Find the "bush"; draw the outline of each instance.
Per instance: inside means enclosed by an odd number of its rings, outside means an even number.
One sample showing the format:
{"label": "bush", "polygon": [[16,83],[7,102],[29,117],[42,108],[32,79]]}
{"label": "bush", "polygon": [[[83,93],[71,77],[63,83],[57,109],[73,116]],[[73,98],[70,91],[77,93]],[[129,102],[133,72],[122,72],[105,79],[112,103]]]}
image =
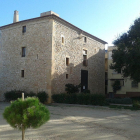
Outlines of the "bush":
{"label": "bush", "polygon": [[29,98],[30,97],[36,97],[37,95],[37,94],[31,91],[31,92],[27,94]]}
{"label": "bush", "polygon": [[132,104],[132,99],[130,98],[121,98],[123,99],[116,98],[110,99],[112,98],[108,98],[107,100],[106,98],[106,102],[110,103],[119,104]]}
{"label": "bush", "polygon": [[13,102],[12,102],[10,106],[5,108],[3,115],[4,119],[14,128],[16,128],[23,131],[28,128],[37,128],[41,126],[43,124],[49,120],[50,116],[49,110],[44,105],[40,104],[38,99],[33,97],[29,97],[22,101],[22,99],[19,99]]}
{"label": "bush", "polygon": [[[22,93],[23,91],[19,90],[13,90],[9,91],[5,93],[4,94],[5,100],[8,101],[17,100],[17,99],[22,97]],[[28,93],[24,91],[24,97],[26,98],[29,97],[38,97],[41,103],[45,103],[46,102],[48,98],[48,93],[47,95],[45,91],[42,91],[37,94],[33,92]]]}
{"label": "bush", "polygon": [[136,100],[138,101],[134,100],[136,101],[133,101],[133,107],[136,109],[140,109],[140,101]]}
{"label": "bush", "polygon": [[36,93],[32,92],[28,93],[24,91],[18,90],[12,90],[10,91],[9,91],[5,93],[4,94],[5,100],[8,101],[17,100],[17,99],[22,97],[22,93],[24,93],[24,96],[25,98],[30,97],[36,97],[37,96]]}
{"label": "bush", "polygon": [[140,97],[131,97],[132,100],[136,101],[140,101]]}
{"label": "bush", "polygon": [[66,103],[66,96],[69,94],[62,93],[60,94],[53,94],[52,97],[53,101],[57,103]]}
{"label": "bush", "polygon": [[4,92],[4,96],[6,101],[17,100],[17,99],[22,97],[22,92],[24,91],[18,90],[13,90],[9,91],[5,93]]}
{"label": "bush", "polygon": [[64,93],[62,94],[56,94],[52,95],[52,98],[54,102],[58,103],[62,103],[75,104],[91,105],[104,105],[105,103],[105,96],[100,94],[93,94],[85,93],[87,94],[83,93],[73,94],[68,94]]}
{"label": "bush", "polygon": [[121,85],[119,80],[115,80],[115,81],[112,86],[114,94],[115,93],[117,93],[115,92],[121,89]]}
{"label": "bush", "polygon": [[105,95],[99,94],[92,94],[91,97],[91,104],[94,105],[101,105],[101,106],[105,104]]}
{"label": "bush", "polygon": [[74,84],[66,84],[65,86],[65,90],[68,94],[77,93],[79,92],[79,88],[82,86],[80,84],[75,86]]}
{"label": "bush", "polygon": [[44,91],[39,92],[37,93],[37,97],[38,97],[41,103],[43,103],[47,102],[48,96],[48,94]]}

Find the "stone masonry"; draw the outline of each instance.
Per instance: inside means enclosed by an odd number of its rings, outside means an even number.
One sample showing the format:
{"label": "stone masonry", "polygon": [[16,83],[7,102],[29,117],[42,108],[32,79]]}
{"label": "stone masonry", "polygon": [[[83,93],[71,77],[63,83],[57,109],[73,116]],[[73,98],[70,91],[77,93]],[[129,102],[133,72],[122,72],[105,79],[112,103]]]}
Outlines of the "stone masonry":
{"label": "stone masonry", "polygon": [[[26,91],[32,91],[36,93],[40,91],[46,91],[49,95],[49,103],[51,100],[51,95],[54,94],[61,93],[65,91],[65,84],[70,83],[77,85],[81,83],[81,70],[88,70],[88,89],[93,93],[100,93],[104,94],[105,86],[104,55],[105,57],[104,50],[106,42],[100,39],[85,32],[64,20],[53,14],[40,17],[22,21],[0,27],[0,100],[4,92],[9,91],[14,89]],[[88,63],[87,67],[83,66],[83,49],[87,51],[87,57]],[[22,47],[26,47],[26,53],[25,57],[21,57]],[[69,58],[69,66],[66,65],[66,57]],[[26,31],[24,34],[22,31],[23,26],[26,26]],[[24,70],[24,77],[21,77],[21,70]],[[86,36],[86,42],[83,41]],[[66,73],[69,76],[66,79]],[[62,38],[63,37],[64,41],[62,44]]]}

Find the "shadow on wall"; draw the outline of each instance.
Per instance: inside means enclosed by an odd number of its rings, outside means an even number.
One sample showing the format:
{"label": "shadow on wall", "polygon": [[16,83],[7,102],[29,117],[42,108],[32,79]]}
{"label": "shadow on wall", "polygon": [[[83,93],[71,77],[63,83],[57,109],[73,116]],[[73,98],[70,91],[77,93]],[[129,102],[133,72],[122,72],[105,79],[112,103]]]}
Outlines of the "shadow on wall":
{"label": "shadow on wall", "polygon": [[[94,52],[94,47],[93,50],[87,50],[87,59],[81,52],[80,56],[81,55],[80,59],[74,54],[69,56],[68,64],[66,64],[66,55],[62,55],[62,57],[59,61],[59,64],[57,61],[55,62],[54,71],[55,71],[53,75],[52,74],[51,90],[51,94],[65,93],[65,85],[69,83],[71,84],[78,85],[81,83],[82,87],[82,89],[89,89],[91,93],[99,93],[104,94],[105,92],[105,70],[104,66],[105,58],[104,60],[105,52],[106,51],[99,49],[97,52],[91,54],[95,54],[93,56],[89,57],[89,51],[93,51]],[[3,100],[4,98],[2,93],[0,97],[1,98],[0,100]],[[29,86],[26,88],[27,92],[29,88],[30,90],[30,85],[26,85]],[[18,88],[15,87],[13,88],[19,90]],[[20,90],[23,90],[24,92],[24,89],[21,89]],[[77,52],[78,53],[81,51]],[[83,61],[84,59],[84,63]]]}
{"label": "shadow on wall", "polygon": [[[105,51],[100,49],[97,51],[99,52],[95,52],[95,54],[87,59],[86,60],[84,55],[81,56],[80,62],[78,62],[76,57],[74,55],[70,57],[69,56],[69,60],[66,60],[66,56],[61,59],[63,62],[61,63],[57,63],[56,61],[55,68],[55,73],[53,74],[52,81],[52,94],[63,93],[65,92],[65,85],[69,83],[71,84],[78,85],[81,83],[81,90],[84,89],[89,89],[91,93],[99,93],[104,94],[105,92],[105,65]],[[88,55],[88,51],[94,51],[94,49],[92,50],[88,50],[87,53],[87,57]],[[71,63],[67,62],[70,61]],[[63,61],[64,59],[65,61]],[[78,59],[79,61],[79,58]]]}

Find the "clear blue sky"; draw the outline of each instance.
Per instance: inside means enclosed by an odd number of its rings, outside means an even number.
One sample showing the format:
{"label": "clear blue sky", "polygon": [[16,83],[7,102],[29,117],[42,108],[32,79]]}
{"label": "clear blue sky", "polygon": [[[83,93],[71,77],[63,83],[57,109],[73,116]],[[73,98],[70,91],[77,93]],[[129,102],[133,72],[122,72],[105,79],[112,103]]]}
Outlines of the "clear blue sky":
{"label": "clear blue sky", "polygon": [[23,20],[32,18],[40,16],[40,13],[52,10],[53,11],[60,15],[60,17],[64,19],[85,31],[86,31],[95,36],[96,36],[105,41],[108,42],[108,45],[112,45],[112,41],[120,34],[128,30],[130,26],[131,25],[132,25],[134,20],[140,16],[140,0],[0,0],[0,26],[6,25],[11,23],[13,22],[13,18],[14,10],[18,10],[19,12],[19,20]]}

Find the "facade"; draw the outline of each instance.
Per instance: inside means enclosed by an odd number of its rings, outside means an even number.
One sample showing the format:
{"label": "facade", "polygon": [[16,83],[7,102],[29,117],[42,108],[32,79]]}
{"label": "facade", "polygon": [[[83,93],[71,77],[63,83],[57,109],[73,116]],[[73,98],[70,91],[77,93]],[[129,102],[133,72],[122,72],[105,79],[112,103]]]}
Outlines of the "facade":
{"label": "facade", "polygon": [[104,77],[105,77],[104,66],[105,61],[104,58],[105,53],[104,52],[106,42],[86,32],[71,24],[59,17],[59,15],[51,11],[50,12],[42,13],[40,17],[22,21],[18,21],[18,13],[19,12],[15,11],[14,22],[15,23],[0,27],[0,79],[0,91],[1,99],[4,92],[9,91],[14,89],[26,91],[32,91],[34,92],[45,91],[49,94],[50,100],[52,94],[61,93],[65,91],[65,84],[69,83],[77,85],[81,83],[81,91],[85,89],[89,89],[93,93],[104,93],[105,88]]}
{"label": "facade", "polygon": [[[115,46],[111,46],[109,47],[108,48],[107,54],[106,58],[107,56],[107,61],[106,65],[108,66],[107,72],[108,78],[107,93],[108,93],[110,97],[133,97],[140,96],[140,83],[137,83],[132,80],[128,77],[127,78],[123,78],[121,74],[121,70],[120,73],[118,73],[111,69],[109,67],[112,62],[112,50],[117,48],[113,47]],[[113,93],[112,84],[117,80],[119,80],[121,85],[121,89],[117,91],[115,95]]]}

